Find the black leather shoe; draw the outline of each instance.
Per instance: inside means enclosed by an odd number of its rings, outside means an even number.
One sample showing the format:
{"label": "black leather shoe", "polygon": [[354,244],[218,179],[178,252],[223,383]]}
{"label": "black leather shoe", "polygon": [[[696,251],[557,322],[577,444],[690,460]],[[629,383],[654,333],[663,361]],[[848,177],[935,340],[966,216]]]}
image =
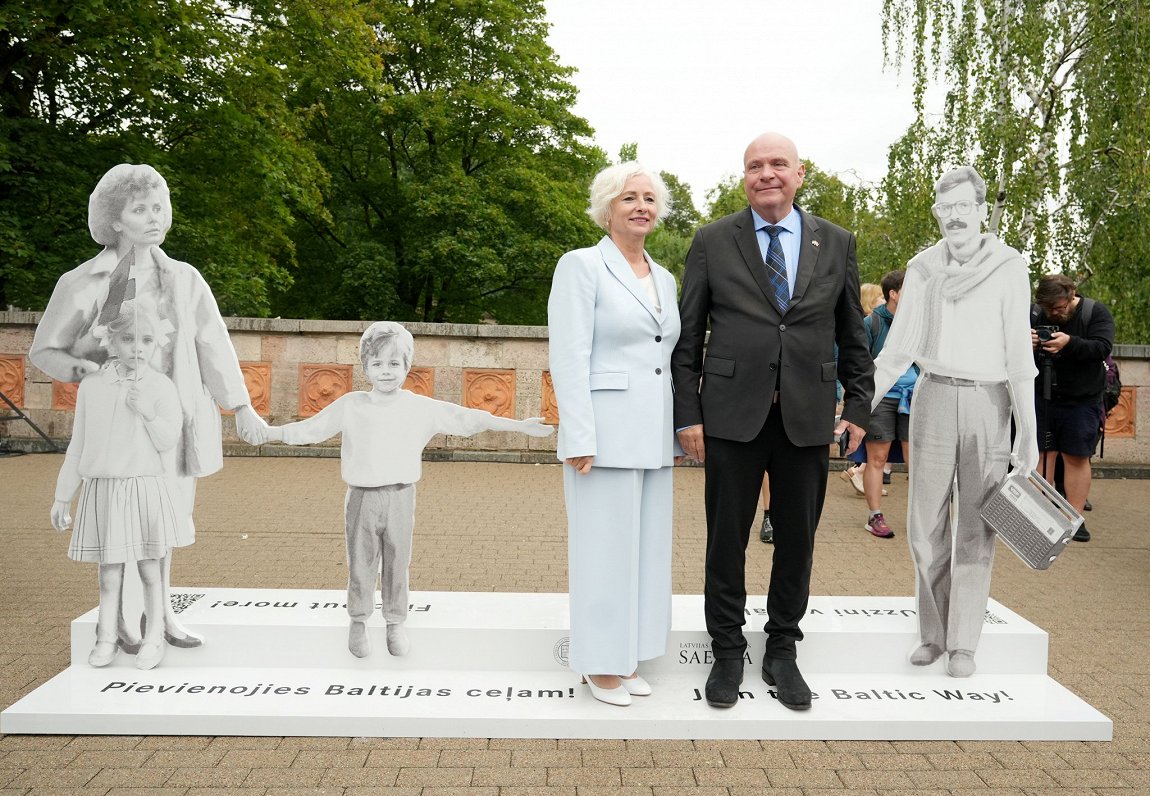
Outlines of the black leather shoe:
{"label": "black leather shoe", "polygon": [[1083,523],[1075,533],[1073,534],[1072,539],[1079,542],[1090,542],[1091,536],[1084,523]]}
{"label": "black leather shoe", "polygon": [[721,708],[728,708],[734,706],[739,700],[739,688],[743,679],[743,658],[734,658],[732,659],[716,659],[713,664],[705,688],[705,695],[707,703],[712,707]]}
{"label": "black leather shoe", "polygon": [[762,670],[763,679],[769,685],[776,686],[778,701],[786,707],[793,710],[808,710],[811,705],[811,692],[800,672],[795,661],[782,659],[764,658]]}

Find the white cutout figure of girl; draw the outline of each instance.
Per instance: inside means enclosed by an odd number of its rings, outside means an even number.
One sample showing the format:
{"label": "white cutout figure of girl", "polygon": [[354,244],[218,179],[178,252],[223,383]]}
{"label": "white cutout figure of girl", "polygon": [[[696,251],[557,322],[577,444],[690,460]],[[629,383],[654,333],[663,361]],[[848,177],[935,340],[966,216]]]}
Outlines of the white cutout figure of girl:
{"label": "white cutout figure of girl", "polygon": [[124,301],[119,316],[93,332],[106,346],[109,356],[100,369],[84,378],[79,387],[72,438],[58,480],[50,521],[57,530],[64,531],[71,525],[70,504],[79,490],[76,518],[68,553],[73,560],[98,563],[100,592],[96,641],[88,661],[99,668],[113,662],[118,646],[131,652],[131,645],[121,641],[120,618],[125,563],[135,562],[142,580],[147,628],[134,662],[139,669],[153,669],[164,656],[162,560],[172,548],[192,542],[190,520],[178,508],[172,476],[175,465],[175,450],[181,434],[182,414],[175,384],[152,365],[157,351],[167,344],[170,326],[159,320],[152,309],[134,301]]}

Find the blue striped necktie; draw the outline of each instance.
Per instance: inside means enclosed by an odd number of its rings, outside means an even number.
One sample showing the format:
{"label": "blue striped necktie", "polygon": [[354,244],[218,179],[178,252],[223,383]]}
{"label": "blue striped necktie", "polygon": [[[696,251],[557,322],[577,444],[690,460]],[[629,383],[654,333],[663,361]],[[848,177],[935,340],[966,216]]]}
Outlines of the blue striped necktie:
{"label": "blue striped necktie", "polygon": [[786,313],[790,300],[790,291],[785,261],[778,235],[786,228],[778,225],[768,225],[764,227],[769,237],[769,245],[765,263],[776,303],[781,313]]}

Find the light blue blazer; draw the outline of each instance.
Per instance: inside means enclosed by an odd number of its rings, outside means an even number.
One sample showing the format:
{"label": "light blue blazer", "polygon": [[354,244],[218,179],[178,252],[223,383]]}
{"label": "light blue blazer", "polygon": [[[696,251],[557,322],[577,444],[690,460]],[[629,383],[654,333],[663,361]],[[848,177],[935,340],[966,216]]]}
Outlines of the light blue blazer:
{"label": "light blue blazer", "polygon": [[607,236],[594,247],[569,251],[557,263],[548,305],[550,371],[559,408],[558,459],[594,455],[596,467],[650,469],[670,466],[681,451],[673,429],[673,392],[669,369],[671,355],[680,333],[675,277],[647,256],[662,309],[657,311],[619,249]]}

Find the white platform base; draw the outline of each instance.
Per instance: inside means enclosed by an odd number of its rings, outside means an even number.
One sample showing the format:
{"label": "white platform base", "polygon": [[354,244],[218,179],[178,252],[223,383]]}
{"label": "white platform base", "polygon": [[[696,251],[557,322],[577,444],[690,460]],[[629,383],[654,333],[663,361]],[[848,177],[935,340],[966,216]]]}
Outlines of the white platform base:
{"label": "white platform base", "polygon": [[343,670],[294,669],[269,679],[267,670],[165,668],[142,674],[126,668],[112,671],[73,666],[3,713],[3,733],[21,733],[475,737],[746,739],[879,739],[1110,740],[1113,728],[1107,718],[1048,677],[1028,675],[976,676],[961,682],[943,675],[813,675],[807,678],[817,695],[811,711],[793,712],[778,704],[756,670],[749,667],[740,703],[727,711],[710,708],[700,698],[705,678],[674,673],[649,676],[655,693],[624,709],[597,703],[571,673],[434,671],[390,673]]}
{"label": "white platform base", "polygon": [[[73,666],[0,714],[0,732],[17,733],[604,738],[1110,740],[1112,722],[1046,675],[1046,634],[996,602],[991,604],[973,678],[948,678],[941,662],[920,669],[905,662],[917,627],[911,598],[813,597],[798,660],[816,696],[811,711],[793,712],[779,704],[759,675],[762,631],[751,632],[742,700],[730,710],[709,708],[701,696],[710,663],[709,640],[702,628],[702,597],[675,597],[674,627],[667,655],[639,667],[656,691],[626,709],[600,704],[566,667],[566,595],[414,593],[408,626],[413,652],[402,659],[387,655],[381,622],[372,627],[375,653],[362,661],[347,653],[343,592],[182,589],[186,623],[209,639],[200,649],[170,649],[161,667],[149,672],[137,671],[124,653],[108,668],[94,669],[85,664],[94,634],[94,611],[73,622]],[[763,598],[750,598],[748,629],[762,625],[754,611]]]}

